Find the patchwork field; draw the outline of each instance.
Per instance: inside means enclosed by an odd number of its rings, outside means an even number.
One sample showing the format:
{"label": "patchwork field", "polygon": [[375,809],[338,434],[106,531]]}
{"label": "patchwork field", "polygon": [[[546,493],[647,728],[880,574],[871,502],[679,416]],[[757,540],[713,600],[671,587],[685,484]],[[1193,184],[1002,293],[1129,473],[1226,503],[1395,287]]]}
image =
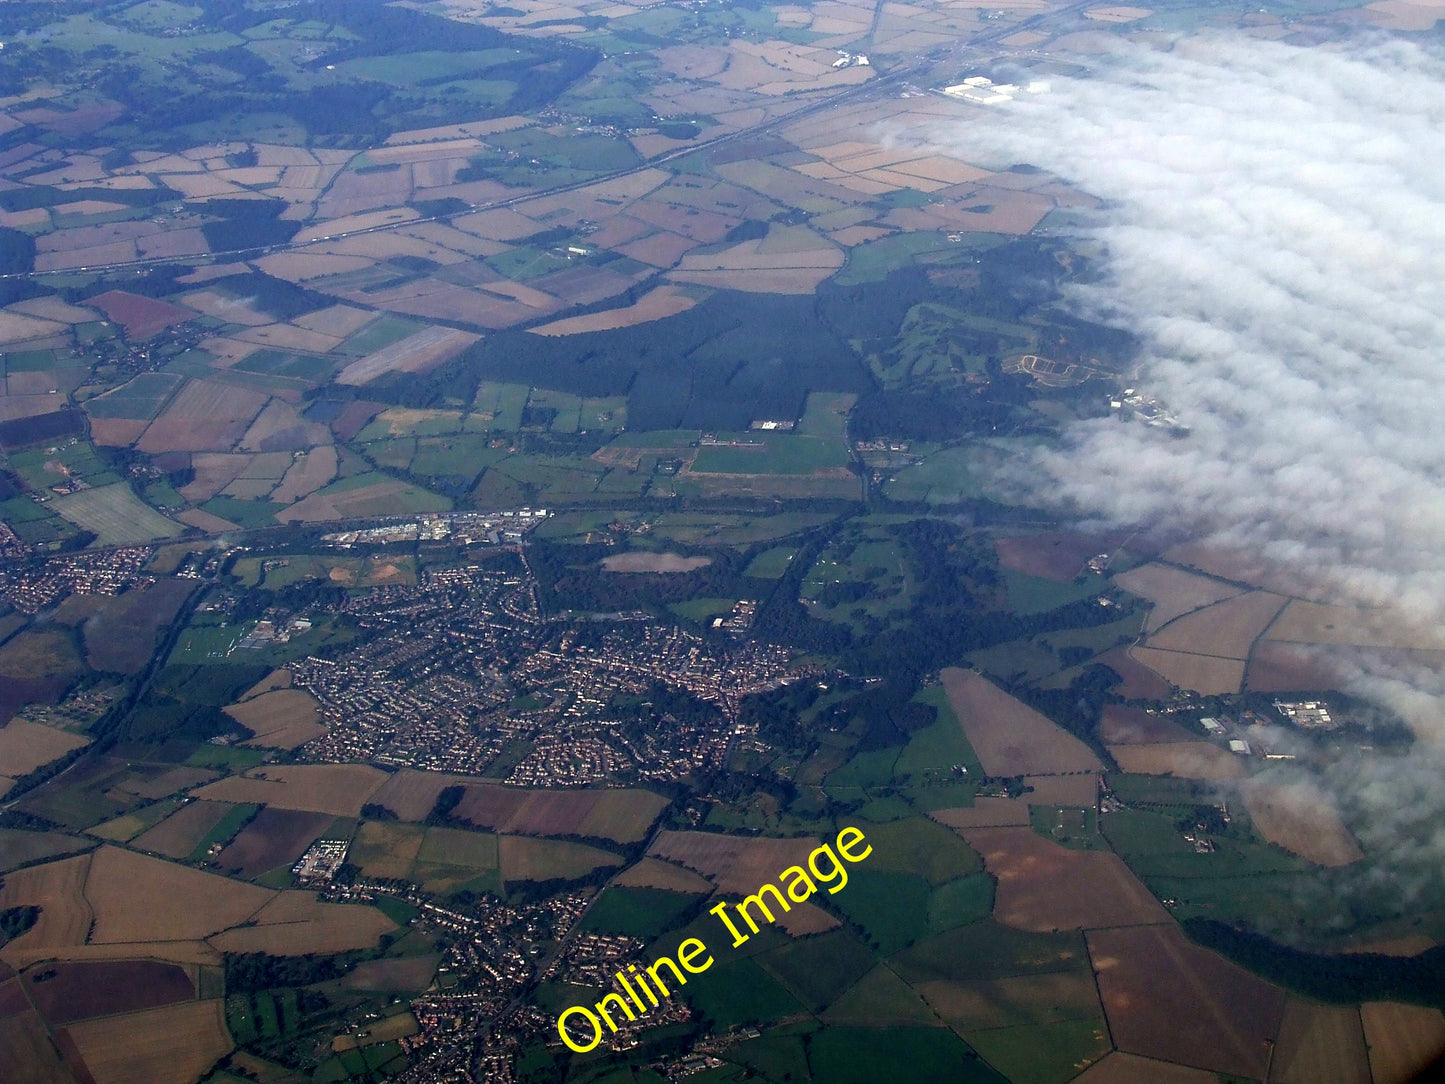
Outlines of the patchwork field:
{"label": "patchwork field", "polygon": [[1069,850],[1026,828],[1003,828],[965,829],[964,838],[982,854],[989,873],[998,880],[994,912],[998,920],[1014,928],[1039,932],[1076,928],[1085,929],[1166,921],[1169,914],[1115,854],[1102,851]]}
{"label": "patchwork field", "polygon": [[1238,586],[1158,563],[1150,563],[1118,575],[1113,579],[1116,585],[1147,600],[1152,604],[1146,623],[1146,631],[1152,632],[1182,615],[1240,594],[1242,590]]}
{"label": "patchwork field", "polygon": [[1260,591],[1246,593],[1176,618],[1149,635],[1148,646],[1165,650],[1186,651],[1202,655],[1241,659],[1247,658],[1252,644],[1265,630],[1284,606],[1287,600],[1279,596]]}
{"label": "patchwork field", "polygon": [[396,924],[374,907],[319,902],[312,892],[287,891],[279,893],[254,915],[255,924],[233,928],[209,939],[210,943],[223,952],[263,952],[278,956],[334,953],[373,948],[382,936],[396,929]]}
{"label": "patchwork field", "polygon": [[318,704],[310,694],[297,689],[282,689],[265,693],[225,708],[226,713],[255,734],[243,744],[266,747],[292,749],[326,732],[326,727],[319,722]]}
{"label": "patchwork field", "polygon": [[1090,749],[1045,717],[1001,690],[976,672],[947,667],[941,674],[950,705],[986,772],[993,776],[1034,775],[1100,771],[1103,767]]}
{"label": "patchwork field", "polygon": [[1086,935],[1113,1041],[1120,1050],[1190,1066],[1262,1080],[1270,1059],[1270,1049],[1284,1013],[1285,992],[1189,941],[1177,927],[1172,924],[1092,931]]}
{"label": "patchwork field", "polygon": [[1445,1016],[1439,1009],[1389,1002],[1366,1002],[1359,1009],[1368,1048],[1370,1069],[1375,1083],[1404,1084],[1415,1079],[1418,1067],[1430,1064],[1445,1052]]}
{"label": "patchwork field", "polygon": [[1256,778],[1240,783],[1240,792],[1254,828],[1267,840],[1320,865],[1334,867],[1347,865],[1362,858],[1363,853],[1342,820],[1333,802],[1325,792],[1312,782],[1272,783]]}
{"label": "patchwork field", "polygon": [[80,748],[90,743],[90,738],[20,719],[13,719],[0,728],[0,775],[15,777],[24,775],[74,749]]}
{"label": "patchwork field", "polygon": [[89,853],[7,873],[0,889],[0,911],[19,906],[39,906],[41,910],[37,921],[30,930],[0,947],[0,960],[13,967],[21,967],[34,960],[44,958],[60,947],[84,944],[93,920],[93,911],[82,893],[93,857]]}
{"label": "patchwork field", "polygon": [[1186,741],[1155,745],[1109,745],[1107,750],[1125,772],[1149,775],[1172,775],[1182,778],[1223,780],[1242,777],[1248,773],[1243,758],[1208,742]]}
{"label": "patchwork field", "polygon": [[354,817],[359,815],[361,807],[388,777],[387,773],[364,765],[318,765],[270,766],[218,781],[196,792],[196,796],[214,801],[249,802],[302,811]]}
{"label": "patchwork field", "polygon": [[219,870],[247,879],[256,877],[275,868],[293,863],[323,832],[333,819],[329,814],[265,808],[216,856],[215,865]]}
{"label": "patchwork field", "polygon": [[1359,1009],[1352,1006],[1325,1006],[1290,996],[1287,1002],[1275,1047],[1270,1079],[1285,1084],[1348,1084],[1371,1079],[1371,1071]]}
{"label": "patchwork field", "polygon": [[179,860],[188,857],[194,850],[234,807],[232,803],[201,800],[193,800],[185,804],[178,810],[132,841],[136,848]]}
{"label": "patchwork field", "polygon": [[1233,694],[1239,692],[1244,674],[1244,660],[1134,646],[1128,651],[1132,658],[1148,667],[1174,686],[1208,695]]}
{"label": "patchwork field", "polygon": [[90,938],[91,943],[113,943],[176,940],[198,940],[247,920],[275,896],[275,892],[106,845],[95,853],[85,885],[85,897],[94,909],[94,924]]}
{"label": "patchwork field", "polygon": [[234,1047],[225,1023],[224,1002],[218,999],[185,1003],[140,1012],[82,1022],[67,1027],[65,1034],[78,1052],[96,1084],[191,1084]]}
{"label": "patchwork field", "polygon": [[171,537],[181,533],[183,528],[139,500],[127,483],[115,483],[54,498],[49,505],[56,513],[85,530],[93,532],[102,545],[119,545]]}

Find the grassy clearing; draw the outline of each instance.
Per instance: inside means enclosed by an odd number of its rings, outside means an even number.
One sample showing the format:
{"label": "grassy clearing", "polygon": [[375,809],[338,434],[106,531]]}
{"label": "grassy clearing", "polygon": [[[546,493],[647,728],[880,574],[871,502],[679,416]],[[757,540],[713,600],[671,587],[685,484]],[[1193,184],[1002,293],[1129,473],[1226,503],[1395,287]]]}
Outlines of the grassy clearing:
{"label": "grassy clearing", "polygon": [[908,1078],[919,1080],[946,1080],[963,1084],[976,1081],[1003,1081],[1001,1077],[978,1059],[963,1041],[947,1029],[827,1027],[811,1038],[808,1047],[809,1066],[814,1079],[836,1084],[870,1084],[881,1080],[896,1079],[900,1066],[907,1066]]}
{"label": "grassy clearing", "polygon": [[99,544],[116,545],[169,537],[182,533],[183,528],[145,505],[125,483],[116,483],[55,498],[50,505],[58,514],[85,530],[95,532]]}

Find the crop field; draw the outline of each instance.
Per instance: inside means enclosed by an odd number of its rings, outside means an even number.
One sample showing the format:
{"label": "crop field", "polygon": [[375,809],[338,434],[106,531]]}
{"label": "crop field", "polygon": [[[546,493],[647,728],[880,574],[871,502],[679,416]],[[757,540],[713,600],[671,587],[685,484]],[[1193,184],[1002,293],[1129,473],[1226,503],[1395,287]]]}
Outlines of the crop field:
{"label": "crop field", "polygon": [[1146,631],[1152,632],[1182,615],[1239,595],[1242,590],[1235,585],[1153,562],[1120,574],[1113,579],[1116,585],[1149,601],[1152,605],[1146,623]]}
{"label": "crop field", "polygon": [[1085,535],[1069,532],[1057,532],[998,539],[995,546],[1001,566],[1008,570],[1061,583],[1070,582],[1085,570],[1088,560],[1101,553],[1111,552],[1123,540],[1119,536]]}
{"label": "crop field", "polygon": [[91,841],[57,832],[36,832],[10,828],[0,828],[0,873],[22,866],[39,863],[43,860],[90,848]]}
{"label": "crop field", "polygon": [[[166,767],[154,766],[137,766],[113,781],[109,787],[119,796],[133,796],[154,801],[166,798],[217,778],[214,772],[200,768],[181,766]],[[141,815],[149,815],[149,809],[144,809]]]}
{"label": "crop field", "polygon": [[251,918],[276,893],[194,869],[105,845],[93,855],[84,893],[95,914],[90,942],[95,943],[201,939]]}
{"label": "crop field", "polygon": [[633,842],[643,838],[667,802],[652,792],[640,790],[570,790],[550,791],[503,787],[495,784],[472,784],[452,815],[481,827],[504,833],[531,835],[577,835],[608,839],[621,843]]}
{"label": "crop field", "polygon": [[280,866],[292,864],[334,819],[328,814],[265,808],[216,856],[215,865],[222,871],[248,880]]}
{"label": "crop field", "polygon": [[387,778],[387,773],[365,765],[316,764],[275,766],[254,769],[245,775],[223,779],[197,791],[195,796],[217,801],[249,802],[302,811],[352,817],[360,816],[360,809]]}
{"label": "crop field", "polygon": [[403,821],[418,822],[423,820],[432,809],[440,792],[447,787],[475,783],[473,777],[405,768],[391,774],[371,796],[370,801],[391,810]]}
{"label": "crop field", "polygon": [[1445,1016],[1439,1009],[1389,1002],[1366,1002],[1359,1009],[1369,1053],[1370,1068],[1375,1081],[1407,1081],[1413,1079],[1418,1066],[1429,1064],[1445,1050]]}
{"label": "crop field", "polygon": [[534,334],[556,336],[615,329],[650,322],[672,316],[691,308],[696,304],[696,299],[679,286],[665,285],[650,290],[631,305],[586,315],[561,319],[529,330]]}
{"label": "crop field", "polygon": [[1112,1043],[1102,1016],[1092,1020],[1072,1020],[1040,1025],[1026,1025],[969,1032],[964,1036],[983,1058],[1013,1081],[1065,1081],[1074,1079],[1079,1070],[1098,1062],[1112,1051]]}
{"label": "crop field", "polygon": [[203,839],[216,827],[233,807],[231,803],[195,800],[189,802],[134,840],[134,847],[179,860],[188,857]]}
{"label": "crop field", "polygon": [[1173,651],[1166,651],[1148,647],[1134,647],[1129,649],[1130,656],[1151,669],[1173,685],[1207,695],[1232,694],[1239,692],[1244,673],[1244,660]]}
{"label": "crop field", "polygon": [[499,864],[499,851],[498,836],[488,832],[477,832],[441,827],[429,827],[426,832],[416,859],[419,864],[456,866],[477,869],[496,869]]}
{"label": "crop field", "polygon": [[366,383],[385,373],[396,372],[416,373],[424,372],[461,352],[479,337],[473,334],[443,327],[428,327],[347,365],[336,377],[336,383],[358,386]]}
{"label": "crop field", "polygon": [[139,500],[127,484],[118,482],[113,484],[57,497],[49,504],[55,512],[83,529],[94,532],[102,545],[118,545],[174,536],[182,532],[180,526],[161,515]]}
{"label": "crop field", "polygon": [[283,689],[266,693],[226,708],[226,713],[255,734],[245,744],[257,746],[292,749],[326,732],[326,727],[319,722],[318,704],[311,695],[301,690]]}
{"label": "crop field", "polygon": [[1101,1019],[1102,1010],[1092,975],[1085,969],[1074,968],[1045,973],[976,980],[931,980],[917,983],[916,987],[928,1003],[948,1025],[965,1034],[984,1029]]}
{"label": "crop field", "polygon": [[109,319],[124,326],[128,339],[135,340],[149,338],[167,327],[194,319],[196,311],[155,299],[117,290],[113,290],[88,299],[88,303],[103,310]]}
{"label": "crop field", "polygon": [[[1359,1009],[1353,1006],[1325,1006],[1290,996],[1287,1002],[1275,1047],[1270,1079],[1285,1084],[1345,1084],[1371,1079],[1371,1068]],[[1425,1064],[1423,1058],[1414,1064]]]}
{"label": "crop field", "polygon": [[619,886],[615,884],[602,893],[585,918],[587,928],[602,931],[620,933],[651,940],[673,927],[697,902],[697,895],[654,888]]}
{"label": "crop field", "polygon": [[15,777],[24,775],[72,750],[88,745],[91,739],[21,719],[13,719],[0,730],[0,774]]}
{"label": "crop field", "polygon": [[1267,840],[1322,866],[1335,867],[1347,865],[1363,857],[1363,853],[1345,825],[1329,796],[1318,787],[1306,781],[1283,784],[1271,784],[1259,779],[1253,779],[1241,784],[1240,790],[1254,828]]}
{"label": "crop field", "polygon": [[1151,714],[1141,709],[1112,704],[1104,706],[1099,726],[1099,734],[1104,742],[1129,745],[1142,745],[1198,741],[1197,735],[1171,720],[1166,716]]}
{"label": "crop field", "polygon": [[1097,757],[1081,742],[1049,720],[1006,693],[976,673],[950,667],[941,673],[951,707],[986,772],[992,776],[1036,775],[1103,770]]}
{"label": "crop field", "polygon": [[1024,828],[986,828],[964,830],[965,839],[982,854],[987,869],[998,881],[994,914],[999,921],[1016,928],[1038,932],[1074,928],[1091,928],[1167,920],[1167,912],[1116,855],[1107,852],[1070,850]]}
{"label": "crop field", "polygon": [[819,844],[816,839],[785,840],[728,836],[706,833],[665,830],[659,834],[649,851],[649,855],[680,864],[713,880],[722,892],[743,895],[754,892],[759,884],[769,880],[787,866],[806,860],[808,853]]}
{"label": "crop field", "polygon": [[[1165,1060],[1258,1079],[1264,1078],[1270,1050],[1281,1021],[1285,999],[1283,991],[1189,941],[1178,927],[1171,924],[1094,931],[1086,935],[1110,1029],[1117,1049]],[[1191,1027],[1179,1027],[1180,1020],[1191,1021]]]}
{"label": "crop field", "polygon": [[54,967],[54,974],[42,983],[34,983],[30,995],[36,1007],[50,1024],[57,1025],[88,1018],[153,1008],[193,999],[196,995],[195,983],[186,969],[173,963],[137,960],[133,961],[75,962]]}
{"label": "crop field", "polygon": [[100,1084],[186,1084],[197,1079],[234,1046],[225,1025],[223,1002],[218,999],[183,1003],[145,1011],[77,1023],[65,1029],[93,1078]]}
{"label": "crop field", "polygon": [[263,952],[275,955],[329,954],[374,947],[382,936],[396,929],[396,924],[378,909],[368,906],[319,902],[313,892],[287,891],[279,893],[253,916],[256,924],[234,927],[209,939],[212,945],[224,952]]}
{"label": "crop field", "polygon": [[136,445],[139,450],[154,454],[171,451],[230,451],[238,442],[265,405],[268,397],[264,393],[226,383],[196,380],[191,382],[172,398],[162,413],[152,422]]}
{"label": "crop field", "polygon": [[523,836],[501,836],[499,847],[500,863],[503,879],[509,881],[542,881],[560,878],[573,879],[582,877],[598,868],[621,865],[622,861],[617,855],[581,844],[568,841],[535,838]]}
{"label": "crop field", "polygon": [[13,967],[21,967],[32,961],[45,958],[61,947],[84,944],[93,919],[92,910],[83,893],[92,858],[89,853],[7,873],[0,889],[0,911],[19,906],[39,906],[41,910],[35,925],[27,932],[0,947],[0,960]]}
{"label": "crop field", "polygon": [[1267,635],[1269,639],[1303,644],[1328,644],[1425,650],[1445,649],[1445,634],[1433,626],[1414,625],[1401,619],[1398,614],[1384,609],[1370,610],[1331,606],[1295,599],[1285,609]]}
{"label": "crop field", "polygon": [[713,887],[709,881],[694,872],[657,858],[645,857],[614,878],[612,884],[618,887],[652,888],[671,892],[695,894],[711,892]]}
{"label": "crop field", "polygon": [[1249,592],[1177,618],[1150,634],[1148,641],[1150,647],[1238,659],[1246,658],[1253,643],[1265,630],[1287,602],[1283,597],[1265,592]]}
{"label": "crop field", "polygon": [[425,830],[415,825],[368,821],[362,824],[352,843],[347,859],[358,866],[366,876],[376,878],[406,878],[411,870],[422,844]]}
{"label": "crop field", "polygon": [[451,504],[449,500],[422,488],[376,473],[343,480],[307,497],[276,514],[276,518],[286,522],[322,522],[328,520],[450,510]]}
{"label": "crop field", "polygon": [[832,1025],[853,1025],[877,1027],[937,1027],[937,1018],[918,993],[909,987],[889,968],[880,964],[829,1006],[820,1017],[826,1023]]}
{"label": "crop field", "polygon": [[1239,778],[1248,773],[1243,758],[1207,742],[1189,741],[1152,745],[1109,745],[1109,752],[1125,772],[1149,775],[1171,775],[1182,778],[1217,780]]}
{"label": "crop field", "polygon": [[61,1059],[43,1023],[35,1012],[24,1004],[20,985],[18,979],[0,986],[0,1000],[18,999],[22,1002],[0,1016],[0,1078],[19,1081],[33,1081],[37,1084],[71,1084],[76,1078]]}

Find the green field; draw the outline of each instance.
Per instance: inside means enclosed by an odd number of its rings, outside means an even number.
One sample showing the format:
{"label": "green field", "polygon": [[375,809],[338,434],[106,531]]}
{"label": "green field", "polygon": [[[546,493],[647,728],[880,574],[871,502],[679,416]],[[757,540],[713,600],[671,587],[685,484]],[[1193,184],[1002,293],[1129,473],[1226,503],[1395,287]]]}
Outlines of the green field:
{"label": "green field", "polygon": [[587,928],[636,936],[651,941],[672,927],[699,902],[696,896],[654,888],[613,887],[605,891],[588,912],[585,922]]}
{"label": "green field", "polygon": [[1104,1057],[1112,1048],[1104,1019],[1090,1019],[972,1031],[968,1033],[968,1040],[988,1062],[1000,1070],[1013,1084],[1062,1084],[1076,1077],[1080,1063],[1090,1063]]}
{"label": "green field", "polygon": [[900,1068],[906,1066],[909,1080],[949,1081],[965,1084],[1006,1080],[973,1055],[969,1047],[950,1031],[942,1028],[885,1028],[827,1027],[810,1039],[808,1050],[809,1065],[814,1079],[832,1084],[875,1084],[881,1080],[899,1079]]}
{"label": "green field", "polygon": [[836,930],[813,937],[793,942],[762,957],[760,962],[768,972],[776,977],[809,1008],[816,1011],[830,1003],[844,990],[864,976],[875,964],[874,954],[853,935],[843,930]]}

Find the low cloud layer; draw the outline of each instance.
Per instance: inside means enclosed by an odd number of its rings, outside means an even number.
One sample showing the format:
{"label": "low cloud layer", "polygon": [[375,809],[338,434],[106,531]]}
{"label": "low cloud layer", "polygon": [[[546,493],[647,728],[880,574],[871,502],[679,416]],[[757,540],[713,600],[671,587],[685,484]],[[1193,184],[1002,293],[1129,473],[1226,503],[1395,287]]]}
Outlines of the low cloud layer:
{"label": "low cloud layer", "polygon": [[[1307,49],[1237,37],[1182,38],[1167,49],[1128,47],[1092,63],[1089,79],[1053,80],[1053,92],[984,111],[933,137],[970,162],[1040,165],[1106,202],[1089,234],[1103,244],[1103,280],[1077,288],[1068,300],[1078,312],[1131,329],[1145,344],[1137,383],[1192,429],[1186,440],[1111,419],[1080,424],[1012,480],[1028,498],[1092,517],[1193,535],[1264,557],[1298,590],[1336,602],[1391,607],[1408,623],[1435,630],[1445,623],[1445,61],[1411,44],[1388,40]],[[1440,891],[1445,858],[1445,677],[1425,658],[1364,650],[1334,653],[1352,689],[1395,708],[1426,739],[1408,756],[1349,757],[1320,767],[1279,769],[1282,780],[1309,776],[1332,792],[1370,858],[1338,885],[1344,926],[1354,898],[1418,901]]]}
{"label": "low cloud layer", "polygon": [[1053,81],[1053,92],[985,112],[936,137],[968,160],[1041,165],[1108,202],[1094,235],[1106,245],[1106,281],[1077,290],[1071,300],[1080,310],[1138,332],[1145,343],[1140,389],[1161,398],[1193,432],[1185,441],[1114,421],[1081,424],[1046,462],[1048,482],[1036,497],[1122,522],[1182,529],[1262,553],[1339,601],[1397,606],[1422,625],[1445,621],[1445,63],[1406,42],[1307,49],[1243,38],[1183,39],[1167,50],[1129,48],[1096,62],[1090,79]]}

